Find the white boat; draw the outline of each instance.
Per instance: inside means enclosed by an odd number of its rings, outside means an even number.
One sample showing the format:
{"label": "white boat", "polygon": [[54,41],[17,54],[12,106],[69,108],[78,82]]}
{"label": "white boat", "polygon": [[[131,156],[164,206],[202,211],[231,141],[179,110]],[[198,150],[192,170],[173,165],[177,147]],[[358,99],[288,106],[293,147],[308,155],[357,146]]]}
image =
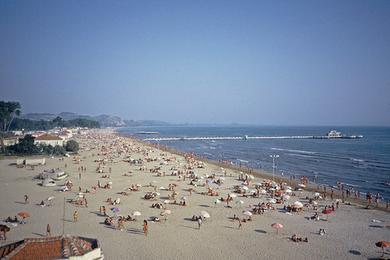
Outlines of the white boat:
{"label": "white boat", "polygon": [[60,180],[64,179],[69,176],[69,175],[65,173],[66,172],[62,170],[58,168],[56,169],[45,170],[43,173],[41,173],[39,177],[40,179],[44,179],[49,178],[55,180]]}
{"label": "white boat", "polygon": [[68,176],[70,176],[63,171],[59,171],[61,172],[57,172],[51,175],[51,178],[55,180],[61,180],[67,178]]}
{"label": "white boat", "polygon": [[50,178],[48,178],[44,179],[41,183],[41,186],[46,187],[51,187],[56,186],[56,184],[54,180]]}
{"label": "white boat", "polygon": [[341,132],[339,132],[335,130],[332,130],[328,132],[327,135],[328,138],[338,138],[342,137],[342,136]]}

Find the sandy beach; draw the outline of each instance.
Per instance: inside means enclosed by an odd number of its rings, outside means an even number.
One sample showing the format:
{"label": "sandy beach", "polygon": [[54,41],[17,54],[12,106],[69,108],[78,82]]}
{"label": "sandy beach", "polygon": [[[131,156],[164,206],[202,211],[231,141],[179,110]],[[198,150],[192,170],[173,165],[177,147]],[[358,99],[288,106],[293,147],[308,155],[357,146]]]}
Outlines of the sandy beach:
{"label": "sandy beach", "polygon": [[[45,166],[18,168],[14,165],[15,159],[0,160],[0,218],[15,217],[19,211],[27,211],[31,215],[23,226],[19,224],[8,232],[6,241],[1,240],[0,245],[28,237],[46,236],[46,225],[50,223],[52,235],[67,234],[98,238],[106,259],[249,259],[253,258],[268,259],[370,259],[382,256],[382,249],[375,246],[376,241],[390,240],[390,213],[340,202],[339,207],[328,215],[322,214],[325,206],[337,202],[314,197],[314,192],[294,189],[283,203],[272,203],[272,193],[287,194],[285,185],[274,184],[258,177],[246,176],[239,180],[240,172],[229,169],[223,169],[210,163],[204,164],[195,160],[150,147],[133,139],[118,136],[108,130],[94,130],[85,135],[75,137],[81,148],[78,156],[47,158]],[[58,182],[56,187],[43,187],[37,184],[41,181],[34,178],[44,170],[59,167],[71,176]],[[117,228],[116,215],[129,216],[135,211],[139,211],[142,216],[136,216],[136,221],[125,221],[123,232]],[[235,215],[242,219],[249,219],[245,211],[252,212],[256,205],[264,209],[264,214],[255,214],[239,228],[239,221],[231,219]],[[99,206],[105,206],[108,215],[114,217],[114,226],[104,225],[105,217],[99,213]],[[79,186],[88,202],[88,207],[69,202],[79,196]],[[210,218],[204,219],[199,230],[197,221],[191,221],[193,215],[199,216],[201,211],[209,212]],[[292,205],[299,200],[304,206],[296,212],[285,212],[284,205]],[[167,217],[159,215],[165,210],[151,207],[156,202],[172,212]],[[59,192],[60,188],[69,179],[73,184],[71,191]],[[41,206],[37,204],[51,196],[55,196],[52,205]],[[154,200],[147,200],[143,197],[149,192],[159,193]],[[149,233],[146,237],[143,232],[143,219],[148,220]],[[228,204],[218,199],[227,198],[229,193],[237,196]],[[293,233],[309,242],[295,242],[291,240]],[[93,186],[98,186],[98,180],[103,187],[111,181],[110,188],[98,188],[93,193]],[[117,206],[107,202],[107,198],[121,199]],[[270,226],[275,222],[284,226],[279,231]],[[73,213],[78,210],[78,221],[73,223]],[[319,220],[309,220],[318,210]],[[138,184],[139,191],[132,191],[127,189]],[[174,191],[168,189],[171,184],[174,188],[176,199],[170,197]],[[160,217],[160,222],[149,221],[151,217]],[[29,203],[25,204],[23,195],[28,195]],[[119,213],[111,212],[112,207],[118,207]],[[319,229],[324,229],[327,234],[319,235]],[[185,206],[179,205],[179,201],[187,201]],[[258,191],[259,196],[247,196]],[[166,203],[175,199],[178,204]],[[81,172],[80,167],[86,167],[86,171]],[[209,196],[210,191],[219,196]],[[238,189],[246,193],[237,193]],[[390,253],[384,256],[390,259]]]}

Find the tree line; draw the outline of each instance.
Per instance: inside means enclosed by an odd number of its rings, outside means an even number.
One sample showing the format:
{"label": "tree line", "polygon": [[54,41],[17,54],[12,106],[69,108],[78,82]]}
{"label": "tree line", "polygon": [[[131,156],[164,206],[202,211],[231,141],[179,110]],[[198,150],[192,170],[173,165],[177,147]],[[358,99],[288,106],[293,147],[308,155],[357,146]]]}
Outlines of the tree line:
{"label": "tree line", "polygon": [[66,128],[76,127],[99,128],[100,126],[99,122],[93,120],[80,118],[76,119],[68,120],[63,120],[60,116],[50,121],[40,120],[35,120],[15,118],[10,125],[9,130],[18,130],[22,129],[27,130],[47,130],[52,129],[56,127],[68,127]]}
{"label": "tree line", "polygon": [[22,119],[18,118],[21,112],[21,106],[19,102],[8,101],[0,101],[0,140],[1,152],[4,154],[49,154],[56,155],[63,154],[67,151],[76,152],[78,151],[78,143],[72,140],[68,141],[64,147],[60,146],[42,145],[34,145],[34,137],[27,135],[23,138],[19,139],[19,143],[5,148],[4,142],[4,138],[10,135],[9,131],[16,130],[20,130],[24,129],[25,131],[34,130],[48,130],[57,127],[78,127],[99,128],[100,126],[99,122],[93,120],[80,118],[65,121],[61,117],[57,117],[51,121]]}

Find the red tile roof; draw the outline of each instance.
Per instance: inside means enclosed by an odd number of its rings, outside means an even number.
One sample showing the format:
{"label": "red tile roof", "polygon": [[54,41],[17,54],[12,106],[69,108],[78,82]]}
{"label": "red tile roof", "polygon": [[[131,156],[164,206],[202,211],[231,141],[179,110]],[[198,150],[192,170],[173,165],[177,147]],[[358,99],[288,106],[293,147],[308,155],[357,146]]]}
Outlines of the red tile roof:
{"label": "red tile roof", "polygon": [[54,237],[34,238],[29,238],[10,244],[0,247],[0,259],[7,259],[18,260],[29,259],[65,259],[71,256],[81,256],[93,250],[98,247],[98,242],[94,239],[85,238],[73,236],[58,236]]}
{"label": "red tile roof", "polygon": [[35,138],[35,140],[49,140],[47,141],[52,140],[63,140],[59,137],[54,135],[46,134],[42,134],[44,135],[41,135]]}

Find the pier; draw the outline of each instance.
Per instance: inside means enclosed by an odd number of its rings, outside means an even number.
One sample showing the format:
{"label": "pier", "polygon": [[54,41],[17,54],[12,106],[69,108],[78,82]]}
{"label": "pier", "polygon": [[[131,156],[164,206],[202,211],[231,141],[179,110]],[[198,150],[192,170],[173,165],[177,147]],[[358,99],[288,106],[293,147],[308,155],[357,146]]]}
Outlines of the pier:
{"label": "pier", "polygon": [[244,135],[246,136],[223,136],[201,137],[164,137],[146,138],[142,140],[147,141],[158,141],[156,142],[165,141],[199,141],[203,140],[207,141],[226,140],[262,140],[285,139],[358,139],[364,137],[360,135],[354,136],[356,135],[350,136],[250,136]]}

